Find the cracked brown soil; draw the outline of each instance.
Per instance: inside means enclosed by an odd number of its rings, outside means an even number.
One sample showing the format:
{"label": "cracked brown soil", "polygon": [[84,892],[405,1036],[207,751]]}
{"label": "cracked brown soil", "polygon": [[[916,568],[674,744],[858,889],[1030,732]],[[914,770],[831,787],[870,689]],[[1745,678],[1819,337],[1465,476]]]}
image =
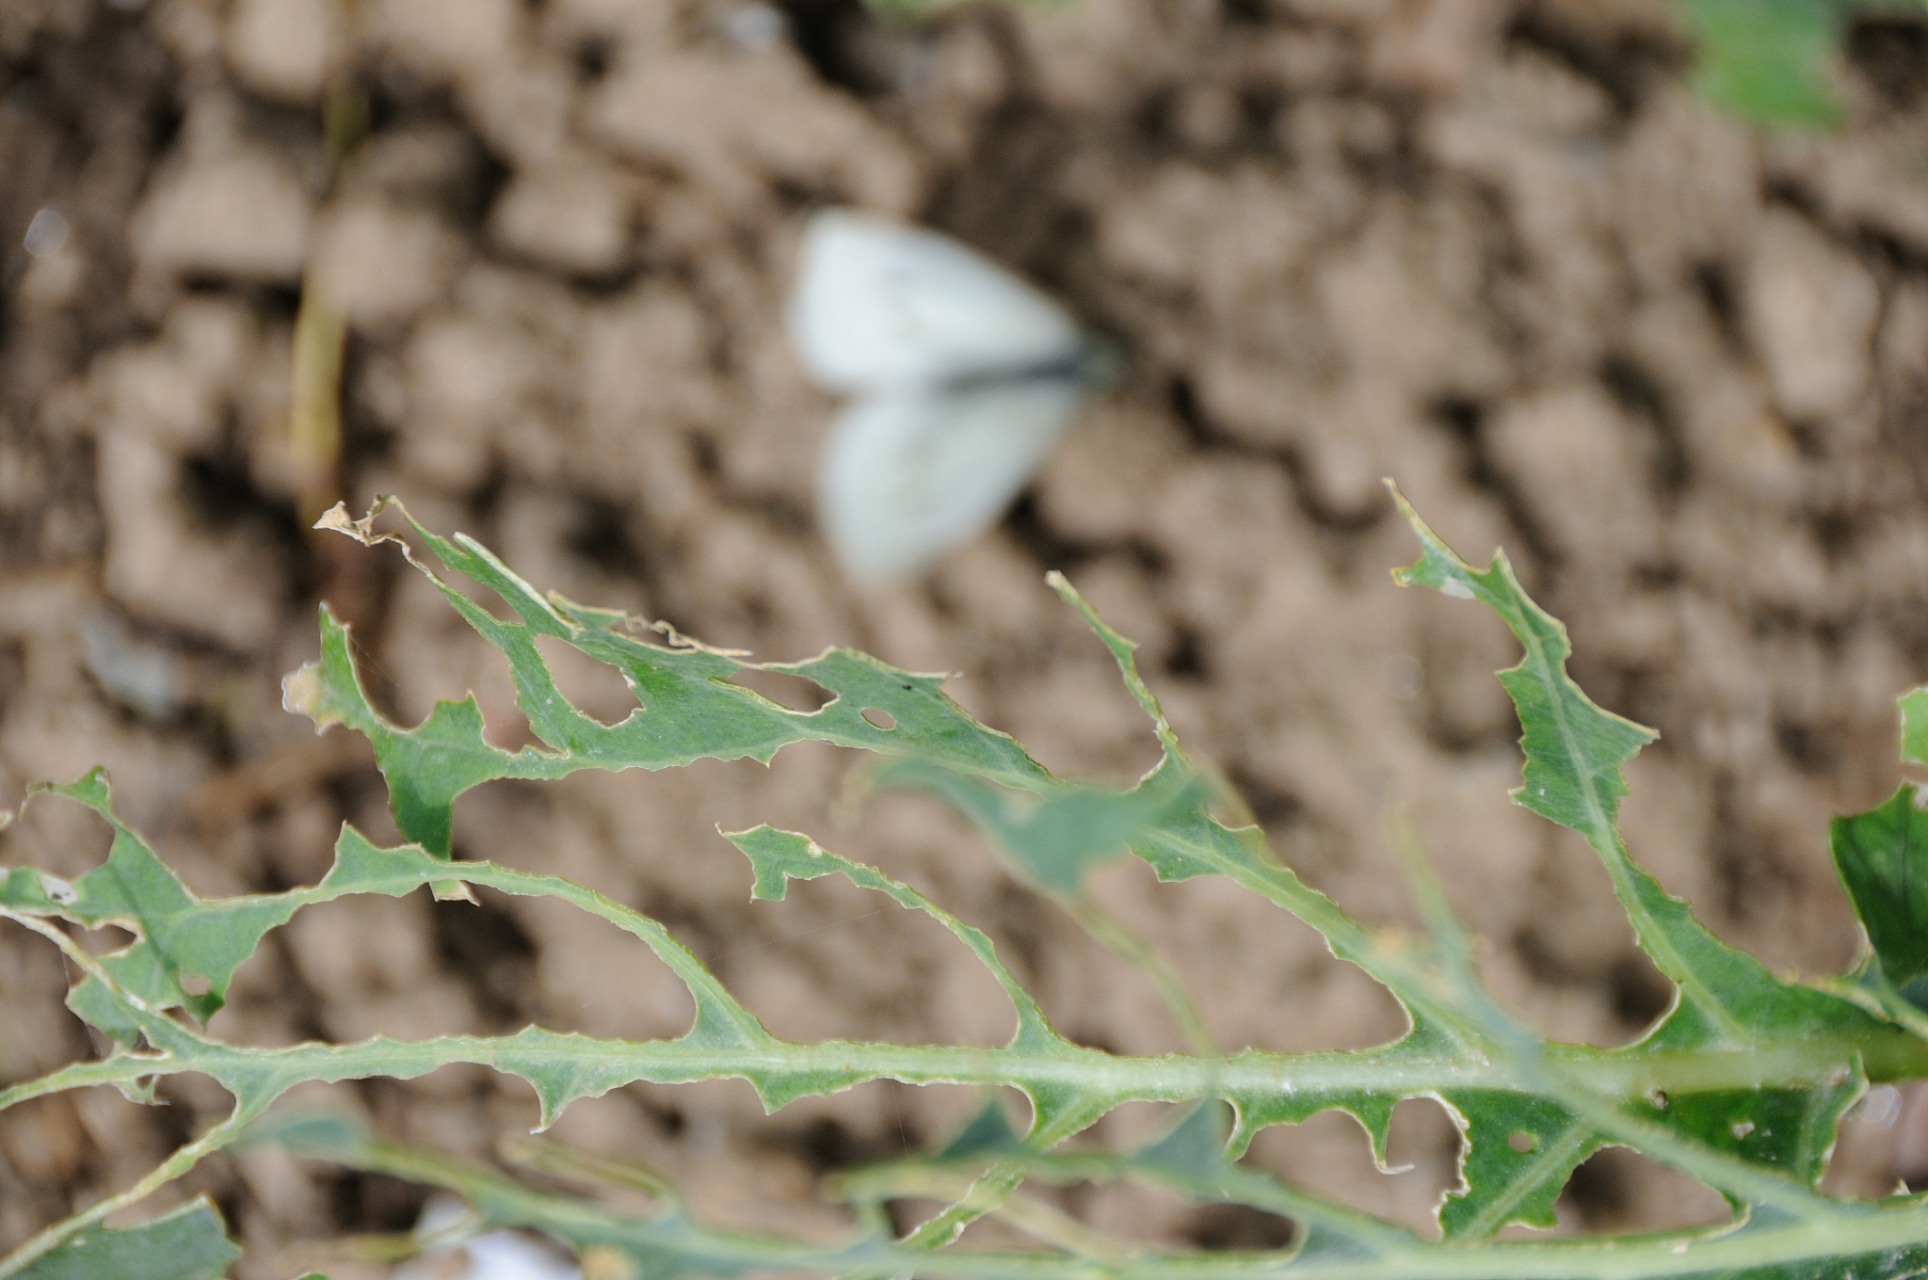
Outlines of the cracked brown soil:
{"label": "cracked brown soil", "polygon": [[[973,5],[915,31],[874,25],[853,2],[796,0],[784,11],[712,0],[369,0],[346,35],[329,0],[15,0],[0,25],[0,801],[106,763],[124,808],[203,894],[282,888],[319,876],[340,821],[393,835],[366,747],[281,712],[277,679],[313,654],[318,599],[350,618],[380,700],[403,719],[474,687],[501,742],[525,738],[502,664],[397,560],[301,530],[302,467],[287,445],[291,330],[304,266],[348,311],[342,496],[397,492],[431,525],[475,533],[538,584],[780,659],[848,642],[909,668],[956,670],[955,697],[1058,769],[1124,779],[1153,759],[1151,739],[1101,651],[1039,582],[1060,567],[1130,636],[1189,748],[1236,783],[1289,861],[1369,922],[1410,921],[1385,843],[1390,814],[1410,815],[1474,926],[1495,988],[1551,1035],[1613,1044],[1631,1037],[1666,999],[1586,849],[1510,803],[1517,727],[1491,671],[1514,656],[1493,618],[1387,581],[1414,549],[1378,481],[1388,474],[1469,559],[1504,545],[1529,588],[1572,629],[1576,676],[1600,702],[1663,733],[1631,768],[1625,823],[1634,852],[1723,936],[1786,970],[1842,966],[1856,934],[1825,857],[1825,820],[1894,786],[1894,696],[1928,674],[1928,35],[1902,20],[1856,26],[1841,80],[1850,118],[1830,136],[1763,135],[1708,108],[1681,86],[1688,48],[1664,0],[1104,0],[1024,11]],[[1013,883],[952,819],[908,799],[837,810],[844,754],[800,746],[756,764],[485,787],[457,807],[458,852],[570,875],[667,922],[779,1034],[1000,1040],[1010,1028],[990,980],[937,928],[826,881],[752,908],[748,870],[712,830],[775,821],[882,865],[988,929],[1067,1035],[1122,1052],[1181,1047],[1152,990]],[[1087,414],[1008,519],[915,584],[864,597],[843,584],[813,528],[809,481],[832,403],[804,379],[778,323],[803,214],[828,201],[908,215],[958,235],[1049,287],[1126,354],[1123,381]],[[248,1043],[550,1026],[627,1037],[679,1032],[688,998],[635,944],[549,903],[484,896],[480,905],[361,899],[305,911],[245,966],[216,1030]],[[972,1099],[879,1083],[763,1117],[745,1085],[631,1087],[568,1112],[560,1138],[664,1168],[716,1219],[825,1232],[846,1220],[812,1190],[821,1170],[935,1139]],[[1393,1005],[1277,912],[1220,882],[1156,887],[1142,867],[1117,866],[1095,890],[1194,981],[1207,1027],[1226,1048],[1364,1046],[1398,1030]],[[225,1102],[184,1079],[146,1110],[99,1090],[46,1099],[0,1116],[0,1249],[139,1172]],[[212,1160],[170,1196],[210,1190],[249,1247],[239,1277],[291,1275],[296,1243],[410,1225],[423,1192],[257,1152]],[[1414,1171],[1385,1179],[1343,1116],[1262,1135],[1256,1159],[1416,1223],[1452,1174],[1450,1129],[1436,1107],[1402,1108],[1393,1153]],[[321,1092],[397,1136],[480,1157],[535,1118],[528,1087],[474,1068]],[[0,1081],[92,1052],[49,947],[0,927]],[[1584,1167],[1561,1207],[1572,1228],[1657,1224],[1717,1212],[1711,1195],[1609,1152]],[[1121,1237],[1277,1243],[1278,1223],[1086,1188],[1063,1206]],[[1928,1171],[1928,1112],[1886,1131],[1851,1123],[1833,1185],[1871,1191]],[[41,802],[0,842],[0,858],[78,872],[100,857],[104,834],[76,812]],[[321,108],[335,49],[370,106],[371,132],[326,194]],[[45,206],[68,221],[65,247],[35,258],[22,236]],[[591,710],[619,705],[596,671],[563,670]],[[1098,1134],[1119,1141],[1156,1118],[1128,1109]],[[325,1256],[336,1280],[382,1270]],[[148,697],[124,673],[160,671]]]}

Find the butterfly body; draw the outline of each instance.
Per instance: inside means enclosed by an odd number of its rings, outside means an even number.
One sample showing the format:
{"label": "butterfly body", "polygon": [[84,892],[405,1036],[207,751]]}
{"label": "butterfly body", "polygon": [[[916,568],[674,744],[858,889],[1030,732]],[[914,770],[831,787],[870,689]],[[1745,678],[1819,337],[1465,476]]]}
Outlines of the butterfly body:
{"label": "butterfly body", "polygon": [[1110,355],[1050,297],[969,249],[939,234],[871,215],[829,209],[815,215],[805,232],[800,276],[785,316],[799,356],[821,386],[850,396],[826,442],[817,487],[820,524],[847,573],[863,584],[909,576],[993,523],[1050,452],[1084,402],[1109,377]]}

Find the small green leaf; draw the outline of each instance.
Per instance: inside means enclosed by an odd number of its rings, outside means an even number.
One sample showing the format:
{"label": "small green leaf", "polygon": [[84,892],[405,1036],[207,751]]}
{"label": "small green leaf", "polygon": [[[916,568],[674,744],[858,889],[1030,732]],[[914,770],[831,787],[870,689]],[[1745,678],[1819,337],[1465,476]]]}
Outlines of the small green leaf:
{"label": "small green leaf", "polygon": [[1928,687],[1914,689],[1900,697],[1899,702],[1902,722],[1900,756],[1904,763],[1928,765]]}
{"label": "small green leaf", "polygon": [[1830,823],[1829,840],[1835,867],[1864,927],[1882,976],[1899,991],[1928,976],[1928,813],[1922,809],[1928,790],[1915,783],[1903,783],[1887,801],[1867,812],[1835,817]]}
{"label": "small green leaf", "polygon": [[1421,543],[1421,560],[1394,574],[1399,584],[1429,586],[1455,598],[1481,601],[1501,616],[1525,649],[1521,663],[1500,673],[1500,680],[1515,703],[1523,731],[1521,743],[1526,759],[1523,784],[1512,793],[1519,804],[1591,838],[1614,823],[1618,802],[1627,790],[1620,766],[1659,735],[1653,730],[1599,708],[1567,675],[1564,665],[1572,650],[1564,626],[1533,602],[1521,587],[1504,552],[1496,552],[1487,570],[1475,571],[1448,548],[1395,491],[1399,506]]}
{"label": "small green leaf", "polygon": [[[136,934],[132,943],[102,960],[102,967],[121,989],[156,1010],[182,1008],[203,1023],[222,1007],[235,970],[252,953],[262,932],[287,921],[299,904],[296,900],[256,897],[204,902],[191,893],[142,838],[116,818],[106,773],[98,767],[74,784],[37,786],[34,791],[65,795],[92,809],[114,826],[114,838],[105,863],[68,884],[20,867],[0,877],[0,903],[91,927],[114,923]],[[127,1044],[125,1023],[99,998],[78,992],[69,1006],[104,1032]]]}
{"label": "small green leaf", "polygon": [[1747,118],[1767,124],[1812,126],[1829,124],[1839,117],[1839,102],[1828,75],[1836,56],[1843,20],[1838,0],[1681,0],[1699,40],[1695,87],[1711,100]]}
{"label": "small green leaf", "polygon": [[114,1229],[93,1227],[67,1239],[17,1272],[17,1280],[219,1280],[242,1252],[228,1239],[223,1221],[207,1197],[203,1196],[132,1227]]}

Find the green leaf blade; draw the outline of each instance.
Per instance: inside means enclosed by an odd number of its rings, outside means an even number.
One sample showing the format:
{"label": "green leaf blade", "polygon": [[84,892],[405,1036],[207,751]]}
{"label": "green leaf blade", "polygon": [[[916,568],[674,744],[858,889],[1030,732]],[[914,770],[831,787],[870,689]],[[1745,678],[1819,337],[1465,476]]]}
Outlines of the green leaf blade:
{"label": "green leaf blade", "polygon": [[1523,648],[1521,663],[1500,673],[1501,682],[1511,697],[1522,726],[1521,748],[1525,756],[1523,785],[1513,793],[1517,802],[1557,823],[1580,832],[1598,846],[1614,828],[1618,802],[1628,791],[1620,768],[1658,735],[1655,731],[1598,707],[1564,670],[1572,649],[1564,625],[1541,609],[1523,590],[1503,552],[1496,552],[1487,570],[1475,571],[1448,548],[1395,490],[1398,507],[1421,542],[1421,560],[1394,574],[1400,585],[1426,585],[1456,598],[1480,600],[1502,618]]}
{"label": "green leaf blade", "polygon": [[1898,699],[1902,722],[1900,756],[1902,762],[1928,766],[1928,686],[1907,692]]}
{"label": "green leaf blade", "polygon": [[[1828,832],[1834,866],[1864,931],[1864,952],[1849,980],[1872,995],[1884,1010],[1920,1037],[1928,1032],[1928,928],[1928,794],[1928,784],[1905,780],[1887,800],[1870,810],[1833,818]],[[1901,724],[1900,757],[1903,764],[1928,765],[1928,688],[1916,688],[1898,698]]]}
{"label": "green leaf blade", "polygon": [[228,1237],[224,1223],[210,1201],[203,1195],[177,1208],[127,1228],[92,1228],[71,1236],[15,1273],[14,1280],[219,1280],[242,1252]]}
{"label": "green leaf blade", "polygon": [[1816,127],[1839,120],[1842,108],[1829,76],[1844,21],[1843,6],[1830,0],[1680,0],[1700,41],[1694,86],[1708,99],[1749,119],[1768,125]]}
{"label": "green leaf blade", "polygon": [[1554,1204],[1577,1166],[1606,1142],[1595,1129],[1555,1101],[1520,1092],[1449,1090],[1439,1096],[1450,1107],[1463,1134],[1460,1164],[1461,1185],[1449,1191],[1438,1208],[1438,1221],[1447,1239],[1482,1239],[1515,1222],[1538,1228],[1555,1227]]}
{"label": "green leaf blade", "polygon": [[1928,811],[1923,810],[1924,790],[1919,784],[1904,783],[1883,804],[1862,813],[1834,817],[1829,826],[1831,856],[1886,981],[1899,991],[1928,974]]}
{"label": "green leaf blade", "polygon": [[[375,710],[357,673],[347,629],[324,604],[321,611],[322,656],[284,681],[284,706],[313,719],[319,729],[341,723],[368,736],[391,793],[391,808],[404,835],[441,858],[451,856],[452,803],[470,787],[499,778],[556,778],[582,768],[663,770],[704,758],[768,760],[786,744],[811,740],[924,760],[1020,789],[1047,790],[1054,781],[1011,737],[974,721],[941,691],[942,676],[903,671],[863,654],[835,647],[806,662],[762,664],[688,639],[667,628],[543,596],[473,539],[443,537],[409,522],[444,565],[497,593],[513,616],[499,619],[404,550],[409,560],[509,665],[519,707],[547,748],[507,752],[488,743],[475,699],[438,703],[426,721],[411,729],[391,724]],[[553,637],[618,670],[638,699],[638,708],[618,723],[605,726],[565,700],[535,645],[538,637]],[[831,702],[811,712],[783,707],[730,680],[737,672],[763,670],[810,679],[831,692]],[[368,545],[401,540],[372,532],[373,515],[355,522],[336,511],[322,524]],[[888,715],[888,723],[873,723],[866,712]],[[655,634],[663,643],[645,643],[642,633]]]}
{"label": "green leaf blade", "polygon": [[[1279,860],[1255,827],[1227,825],[1212,810],[1232,803],[1197,783],[1132,653],[1062,578],[1052,585],[1086,616],[1152,723],[1163,753],[1134,788],[1099,792],[1061,782],[943,696],[941,676],[901,671],[844,649],[797,664],[754,664],[657,629],[648,641],[628,618],[540,595],[472,539],[421,534],[448,567],[498,594],[504,609],[435,582],[482,639],[503,654],[539,745],[511,753],[490,746],[475,699],[441,704],[413,730],[384,721],[363,694],[346,628],[323,613],[323,659],[289,680],[289,706],[368,734],[415,843],[386,850],[344,827],[330,872],[312,888],[202,902],[114,815],[102,773],[61,789],[115,824],[108,861],[71,885],[26,867],[0,871],[0,910],[51,940],[80,972],[68,1000],[124,1047],[0,1092],[0,1106],[82,1085],[110,1084],[138,1095],[160,1076],[197,1072],[235,1096],[234,1131],[300,1082],[420,1076],[452,1062],[479,1063],[529,1081],[547,1125],[570,1103],[637,1081],[747,1080],[768,1109],[877,1078],[1023,1091],[1034,1111],[1022,1140],[992,1102],[948,1155],[946,1207],[899,1241],[880,1230],[837,1245],[706,1229],[678,1205],[632,1216],[358,1137],[335,1153],[487,1199],[486,1222],[537,1226],[588,1251],[612,1247],[651,1276],[799,1269],[878,1277],[913,1273],[1043,1280],[1178,1280],[1295,1273],[1324,1280],[1591,1280],[1663,1276],[1779,1280],[1914,1275],[1928,1258],[1928,1203],[1842,1204],[1813,1193],[1843,1112],[1873,1079],[1928,1077],[1928,1044],[1856,974],[1822,989],[1780,979],[1711,935],[1630,858],[1615,825],[1625,764],[1653,735],[1591,703],[1566,674],[1566,630],[1525,595],[1502,555],[1483,571],[1466,566],[1414,519],[1423,553],[1402,579],[1486,603],[1521,639],[1523,659],[1501,676],[1522,717],[1522,805],[1582,832],[1601,856],[1643,943],[1680,989],[1679,1001],[1642,1041],[1615,1050],[1545,1043],[1483,992],[1464,933],[1438,896],[1431,941],[1363,927]],[[781,899],[789,881],[836,874],[938,920],[986,965],[1017,1007],[1017,1031],[1004,1046],[784,1040],[771,1034],[662,923],[561,878],[450,858],[447,816],[461,790],[489,777],[553,777],[580,768],[659,768],[728,752],[760,759],[803,739],[859,748],[890,758],[878,785],[918,785],[970,816],[1031,882],[1061,902],[1078,900],[1088,868],[1127,846],[1166,878],[1223,873],[1315,925],[1333,951],[1380,980],[1412,1018],[1408,1034],[1378,1049],[1317,1053],[1107,1054],[1060,1038],[981,932],[883,872],[766,825],[729,836],[752,863],[755,898]],[[400,894],[460,884],[563,900],[638,937],[689,989],[695,1013],[684,1035],[652,1040],[597,1039],[531,1025],[511,1035],[258,1047],[225,1044],[176,1015],[214,1008],[238,962],[299,907],[352,893]],[[1394,1107],[1421,1095],[1442,1099],[1462,1126],[1462,1186],[1438,1206],[1438,1245],[1238,1163],[1257,1128],[1339,1108],[1360,1120],[1381,1163]],[[963,1227],[988,1212],[1021,1227],[1023,1181],[1145,1180],[1199,1203],[1238,1203],[1295,1218],[1298,1249],[1241,1256],[1114,1249],[1088,1232],[1038,1236],[1060,1253],[974,1253]],[[1636,1147],[1720,1189],[1737,1208],[1734,1224],[1660,1239],[1494,1241],[1509,1222],[1544,1226],[1576,1163],[1608,1141]],[[1912,902],[1913,810],[1848,817],[1842,846],[1870,894]],[[537,640],[567,643],[623,673],[638,707],[613,726],[586,716],[561,696]],[[1178,1120],[1157,1139],[1124,1152],[1061,1144],[1123,1102],[1181,1103]],[[812,711],[787,708],[735,683],[751,669],[815,679],[831,698]],[[129,921],[137,941],[107,957],[86,952],[56,922]],[[1904,753],[1928,747],[1928,689],[1904,699]],[[1915,917],[1877,924],[1898,973],[1917,973],[1928,961],[1892,941]],[[78,1216],[50,1261],[106,1237]],[[222,1125],[195,1142],[171,1178],[226,1141]]]}

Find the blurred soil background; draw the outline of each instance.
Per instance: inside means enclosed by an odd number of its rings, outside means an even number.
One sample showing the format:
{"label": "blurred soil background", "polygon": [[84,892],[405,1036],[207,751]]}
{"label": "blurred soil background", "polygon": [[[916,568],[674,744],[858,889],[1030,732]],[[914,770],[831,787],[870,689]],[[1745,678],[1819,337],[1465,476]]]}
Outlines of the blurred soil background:
{"label": "blurred soil background", "polygon": [[[1492,672],[1515,654],[1494,618],[1387,580],[1414,548],[1378,480],[1389,474],[1468,559],[1505,545],[1527,586],[1572,629],[1583,686],[1664,736],[1633,764],[1625,824],[1635,853],[1725,937],[1789,971],[1843,966],[1856,934],[1825,857],[1825,820],[1894,786],[1895,694],[1928,677],[1928,27],[1905,16],[1857,23],[1839,73],[1848,118],[1834,134],[1765,136],[1691,96],[1688,37],[1664,0],[1103,0],[1031,10],[972,5],[918,27],[881,25],[853,2],[689,0],[5,0],[0,41],[0,799],[107,764],[122,807],[203,894],[277,889],[317,879],[341,821],[394,838],[366,744],[281,711],[278,679],[314,654],[318,599],[350,618],[376,696],[403,721],[473,686],[500,743],[527,741],[503,667],[400,559],[303,528],[333,483],[289,445],[291,338],[304,274],[348,316],[339,497],[397,492],[427,524],[477,534],[536,583],[778,659],[848,642],[905,667],[959,671],[953,696],[1059,770],[1123,781],[1155,759],[1151,737],[1099,647],[1040,583],[1060,567],[1130,636],[1188,747],[1235,782],[1292,865],[1370,922],[1410,919],[1384,840],[1391,815],[1410,814],[1478,930],[1497,989],[1552,1035],[1617,1044],[1666,1001],[1586,849],[1510,803],[1517,726]],[[989,981],[936,926],[825,881],[751,908],[748,869],[712,825],[790,824],[907,879],[990,932],[1068,1036],[1127,1053],[1182,1047],[1150,987],[1021,891],[953,819],[909,799],[837,806],[847,754],[793,746],[769,770],[751,763],[483,788],[457,806],[457,854],[567,874],[664,920],[781,1034],[1001,1041],[1011,1018]],[[806,381],[779,327],[802,216],[824,202],[885,210],[945,229],[1041,282],[1126,352],[1126,370],[1003,523],[916,583],[864,598],[845,585],[815,531],[810,486],[832,402]],[[481,905],[352,899],[303,913],[247,964],[215,1029],[252,1044],[547,1026],[635,1038],[679,1033],[689,1002],[640,946],[555,904],[484,896]],[[625,1089],[567,1113],[560,1139],[663,1168],[716,1220],[828,1233],[847,1220],[813,1191],[822,1170],[935,1140],[973,1104],[962,1091],[877,1084],[763,1117],[746,1085]],[[1399,1031],[1395,1008],[1301,927],[1222,882],[1158,887],[1134,864],[1103,871],[1095,891],[1193,978],[1209,1030],[1227,1048],[1365,1046]],[[0,1116],[0,1249],[136,1174],[226,1105],[220,1091],[170,1080],[156,1109],[98,1090],[47,1098]],[[169,1196],[211,1191],[249,1247],[238,1277],[381,1274],[306,1243],[413,1224],[423,1191],[257,1152],[212,1160]],[[1379,1176],[1344,1116],[1262,1134],[1254,1159],[1415,1223],[1454,1175],[1451,1127],[1433,1104],[1408,1103],[1394,1129],[1405,1175]],[[521,1081],[455,1068],[421,1080],[319,1091],[395,1136],[482,1158],[536,1117]],[[91,1051],[51,947],[0,928],[0,1080],[19,1081]],[[1561,1204],[1576,1231],[1718,1216],[1718,1198],[1612,1151],[1585,1165]],[[1119,1236],[1242,1246],[1282,1242],[1279,1221],[1082,1188],[1059,1202]],[[1928,1172],[1928,1118],[1910,1101],[1897,1125],[1852,1121],[1831,1185],[1867,1193]],[[4,837],[0,857],[76,873],[103,855],[99,823],[44,800]],[[330,175],[324,101],[366,103],[366,138]],[[621,715],[621,687],[567,666],[586,707]],[[1111,1117],[1094,1137],[1121,1141],[1155,1115]]]}

